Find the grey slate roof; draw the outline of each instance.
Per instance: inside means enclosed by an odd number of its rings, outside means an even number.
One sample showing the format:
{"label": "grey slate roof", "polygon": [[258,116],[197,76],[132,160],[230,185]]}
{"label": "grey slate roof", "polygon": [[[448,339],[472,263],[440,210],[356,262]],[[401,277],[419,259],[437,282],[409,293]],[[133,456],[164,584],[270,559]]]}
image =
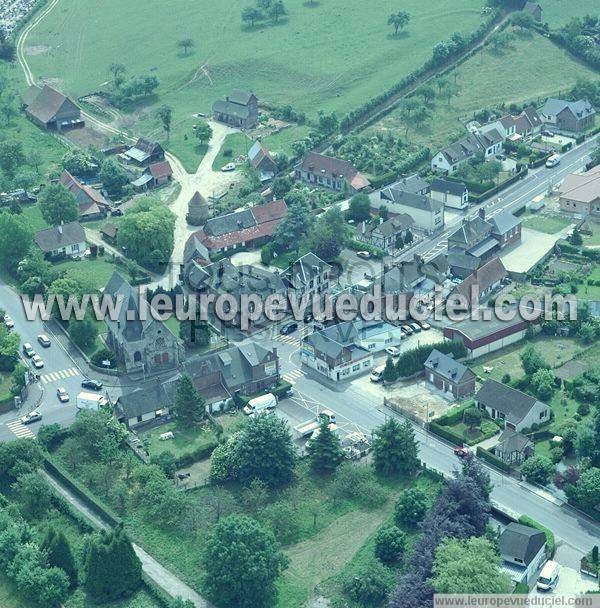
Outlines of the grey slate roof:
{"label": "grey slate roof", "polygon": [[80,243],[86,243],[86,238],[85,231],[79,222],[75,221],[63,225],[38,231],[35,236],[35,241],[38,246],[45,254],[61,248]]}
{"label": "grey slate roof", "polygon": [[492,225],[492,234],[502,235],[521,224],[521,220],[506,209],[500,213],[489,219],[489,221]]}
{"label": "grey slate roof", "polygon": [[448,242],[450,248],[452,243],[467,245],[483,238],[490,233],[491,226],[489,222],[477,215],[470,219],[466,220],[448,237]]}
{"label": "grey slate roof", "polygon": [[475,271],[479,268],[480,260],[477,258],[462,252],[450,252],[447,259],[448,261],[448,265],[452,268],[457,268]]}
{"label": "grey slate roof", "polygon": [[541,110],[542,113],[546,115],[557,115],[567,108],[575,118],[580,119],[595,114],[595,109],[589,101],[584,98],[574,102],[553,98],[548,98]]}
{"label": "grey slate roof", "polygon": [[430,369],[449,381],[458,383],[472,379],[476,376],[468,367],[457,361],[452,357],[435,349],[433,349],[426,361],[424,365],[426,369]]}
{"label": "grey slate roof", "polygon": [[455,164],[468,159],[480,153],[484,153],[483,146],[475,134],[470,134],[444,148],[440,153],[444,155],[450,164]]}
{"label": "grey slate roof", "polygon": [[413,174],[413,175],[403,178],[395,182],[387,187],[414,194],[420,193],[424,190],[429,191],[429,184],[427,181],[417,174]]}
{"label": "grey slate roof", "polygon": [[488,407],[492,408],[505,415],[507,421],[516,424],[520,422],[538,402],[536,398],[526,394],[518,390],[491,379],[486,381],[476,395],[474,400]]}
{"label": "grey slate roof", "polygon": [[291,283],[297,287],[307,285],[317,276],[326,271],[330,270],[331,266],[313,253],[309,252],[294,262],[289,269],[289,275]]}
{"label": "grey slate roof", "polygon": [[235,212],[212,218],[205,223],[204,232],[213,236],[219,236],[240,230],[256,226],[257,222],[250,208]]}
{"label": "grey slate roof", "polygon": [[447,193],[456,196],[463,196],[467,189],[465,183],[437,178],[431,182],[430,188],[432,192],[436,192]]}
{"label": "grey slate roof", "polygon": [[236,118],[247,119],[250,114],[250,110],[247,106],[238,104],[231,101],[221,100],[216,100],[213,105],[213,111],[218,113],[238,117]]}
{"label": "grey slate roof", "polygon": [[117,408],[127,419],[136,418],[145,414],[155,411],[164,407],[169,408],[174,401],[178,384],[179,376],[175,376],[170,379],[148,383],[120,396],[117,401]]}
{"label": "grey slate roof", "polygon": [[419,263],[414,260],[403,262],[399,266],[394,266],[383,275],[383,292],[387,294],[393,294],[406,293],[413,290],[413,285],[426,277]]}
{"label": "grey slate roof", "polygon": [[546,543],[546,538],[544,533],[534,528],[516,523],[509,523],[499,538],[499,548],[501,554],[522,560],[525,566],[528,566]]}
{"label": "grey slate roof", "polygon": [[250,101],[254,95],[251,91],[239,89],[234,89],[231,93],[228,98],[231,102],[242,105],[247,105]]}
{"label": "grey slate roof", "polygon": [[380,196],[381,200],[388,200],[393,203],[413,208],[430,212],[437,212],[443,207],[443,203],[440,201],[436,201],[427,195],[415,194],[401,190],[393,186],[389,186],[381,191]]}
{"label": "grey slate roof", "polygon": [[496,449],[500,448],[502,452],[509,454],[513,452],[522,452],[527,447],[533,445],[531,440],[521,433],[510,429],[506,429],[499,435],[498,442],[495,447]]}

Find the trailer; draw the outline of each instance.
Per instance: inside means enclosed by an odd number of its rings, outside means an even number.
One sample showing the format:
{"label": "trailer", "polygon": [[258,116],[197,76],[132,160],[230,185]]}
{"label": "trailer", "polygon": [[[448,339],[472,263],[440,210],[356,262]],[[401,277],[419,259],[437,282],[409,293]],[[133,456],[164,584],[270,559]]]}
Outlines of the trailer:
{"label": "trailer", "polygon": [[97,411],[108,403],[108,400],[103,396],[96,393],[85,392],[81,392],[77,395],[76,402],[77,409],[82,410],[86,410]]}
{"label": "trailer", "polygon": [[300,424],[293,428],[300,438],[311,437],[318,428],[323,420],[327,420],[331,424],[335,424],[335,414],[328,410],[323,410],[313,419]]}

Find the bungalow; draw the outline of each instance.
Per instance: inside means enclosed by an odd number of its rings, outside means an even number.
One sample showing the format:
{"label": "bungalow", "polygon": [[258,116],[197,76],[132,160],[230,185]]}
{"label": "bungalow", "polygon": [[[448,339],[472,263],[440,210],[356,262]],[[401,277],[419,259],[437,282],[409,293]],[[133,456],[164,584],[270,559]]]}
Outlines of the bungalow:
{"label": "bungalow", "polygon": [[493,352],[518,341],[524,338],[529,323],[518,315],[510,321],[502,321],[493,315],[489,321],[481,319],[467,319],[444,327],[443,332],[445,338],[452,340],[461,340],[467,349],[468,358],[475,358]]}
{"label": "bungalow", "polygon": [[534,582],[536,574],[546,561],[546,537],[543,531],[517,523],[510,522],[500,535],[498,540],[499,550],[503,563],[503,568],[511,577],[512,581],[516,584],[520,583],[529,586]]}
{"label": "bungalow", "polygon": [[137,165],[141,167],[145,167],[153,163],[163,161],[165,157],[164,149],[162,147],[158,142],[145,138],[139,138],[134,146],[121,154],[122,158],[127,162]]}
{"label": "bungalow", "polygon": [[444,354],[434,348],[424,364],[426,381],[434,386],[439,390],[445,393],[449,393],[456,399],[465,397],[475,392],[475,386],[476,376],[469,368],[455,360],[451,355]]}
{"label": "bungalow", "polygon": [[131,391],[119,396],[115,404],[115,417],[126,425],[128,429],[134,429],[168,416],[171,407],[175,400],[179,379],[178,375],[169,379],[158,382],[151,382],[135,388]]}
{"label": "bungalow", "polygon": [[172,180],[173,172],[169,161],[165,160],[150,164],[144,171],[141,177],[131,183],[136,190],[153,189],[167,184]]}
{"label": "bungalow", "polygon": [[79,222],[74,221],[69,223],[38,231],[34,238],[37,245],[45,256],[52,259],[64,257],[78,257],[83,255],[87,248],[85,231]]}
{"label": "bungalow", "polygon": [[401,329],[388,323],[377,321],[370,322],[358,320],[340,323],[309,335],[303,339],[301,347],[301,359],[302,363],[315,370],[328,379],[335,381],[346,380],[370,370],[373,366],[373,353],[381,351],[390,346],[396,346],[400,344],[403,335]]}
{"label": "bungalow", "polygon": [[267,181],[273,178],[277,172],[277,162],[268,149],[263,146],[258,142],[255,142],[248,152],[248,159],[253,168],[259,172],[261,181]]}
{"label": "bungalow", "polygon": [[591,215],[600,215],[600,165],[597,165],[586,172],[581,174],[571,173],[565,177],[559,189],[559,204],[562,211],[586,216]]}
{"label": "bungalow", "polygon": [[235,90],[223,100],[217,100],[213,105],[213,116],[214,120],[236,127],[244,129],[249,129],[254,127],[258,122],[259,115],[258,106],[258,99],[251,91],[241,90]]}
{"label": "bungalow", "polygon": [[194,233],[190,238],[195,238],[205,246],[210,253],[218,253],[241,247],[255,248],[270,240],[277,227],[287,213],[287,208],[285,200],[281,199],[239,211],[212,218],[207,221],[202,229]]}
{"label": "bungalow", "polygon": [[549,97],[540,112],[543,122],[548,126],[561,131],[576,133],[580,132],[594,125],[595,109],[587,99],[582,99],[573,102]]}
{"label": "bungalow", "polygon": [[389,252],[397,248],[397,243],[400,237],[403,244],[411,233],[410,229],[414,226],[414,220],[409,214],[402,214],[393,217],[385,221],[381,217],[379,223],[369,222],[361,222],[357,227],[356,239],[383,250]]}
{"label": "bungalow", "polygon": [[431,182],[430,189],[430,195],[432,199],[442,202],[444,206],[456,209],[464,209],[468,207],[469,195],[468,189],[464,183],[456,181],[452,181],[440,178],[436,178]]}
{"label": "bungalow", "polygon": [[305,157],[295,168],[295,179],[315,186],[320,186],[331,190],[353,194],[366,188],[370,185],[368,179],[353,166],[350,162],[310,151]]}
{"label": "bungalow", "polygon": [[59,183],[65,187],[74,197],[79,206],[79,219],[83,221],[97,219],[105,216],[110,207],[109,203],[99,191],[82,183],[72,175],[68,171],[64,170],[61,175]]}
{"label": "bungalow", "polygon": [[45,129],[59,132],[70,129],[84,127],[85,123],[81,116],[80,108],[70,99],[46,84],[41,89],[33,84],[24,95],[24,107],[26,115],[35,123]]}
{"label": "bungalow", "polygon": [[519,465],[525,460],[534,454],[534,444],[528,437],[518,432],[506,428],[499,437],[498,442],[493,449],[494,454],[504,462],[509,465]]}
{"label": "bungalow", "polygon": [[485,382],[475,396],[475,403],[480,410],[484,411],[494,420],[502,421],[506,430],[521,431],[535,424],[541,424],[549,421],[551,411],[549,406],[533,397],[502,383],[490,379]]}

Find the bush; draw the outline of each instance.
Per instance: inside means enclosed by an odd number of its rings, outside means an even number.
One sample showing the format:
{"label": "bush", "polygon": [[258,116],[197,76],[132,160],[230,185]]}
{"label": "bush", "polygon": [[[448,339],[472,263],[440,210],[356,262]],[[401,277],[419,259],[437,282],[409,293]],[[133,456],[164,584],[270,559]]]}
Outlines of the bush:
{"label": "bush", "polygon": [[395,504],[394,520],[397,526],[416,527],[423,519],[427,511],[427,498],[425,493],[421,490],[417,488],[410,488],[402,492],[399,496]]}
{"label": "bush", "polygon": [[523,525],[529,526],[538,530],[543,531],[546,537],[547,551],[548,556],[552,557],[554,553],[555,549],[555,537],[553,532],[547,528],[543,526],[536,521],[525,515],[523,515],[519,518],[518,522]]}
{"label": "bush", "polygon": [[527,460],[525,462],[521,467],[521,471],[528,482],[535,483],[541,485],[546,485],[554,471],[554,466],[551,460],[547,457],[539,455],[538,456],[534,456]]}
{"label": "bush", "polygon": [[590,406],[586,403],[582,403],[578,405],[577,412],[580,416],[584,417],[590,413]]}
{"label": "bush", "polygon": [[101,348],[92,355],[90,359],[93,364],[99,367],[102,367],[102,362],[105,360],[109,360],[111,363],[111,367],[114,367],[116,363],[116,359],[114,354],[106,348]]}
{"label": "bush", "polygon": [[350,463],[346,463],[338,468],[331,486],[333,497],[339,500],[343,499],[354,500],[370,508],[375,508],[382,505],[387,500],[387,493],[382,486],[378,484],[374,475],[371,469],[363,466],[357,466]]}
{"label": "bush", "polygon": [[375,606],[383,602],[393,588],[395,581],[395,576],[393,572],[379,562],[374,562],[344,583],[344,591],[354,600],[360,603],[361,606]]}
{"label": "bush", "polygon": [[376,557],[382,562],[387,564],[391,564],[398,561],[401,557],[405,548],[405,534],[396,526],[391,526],[381,527],[378,531],[375,538],[375,547],[374,552]]}

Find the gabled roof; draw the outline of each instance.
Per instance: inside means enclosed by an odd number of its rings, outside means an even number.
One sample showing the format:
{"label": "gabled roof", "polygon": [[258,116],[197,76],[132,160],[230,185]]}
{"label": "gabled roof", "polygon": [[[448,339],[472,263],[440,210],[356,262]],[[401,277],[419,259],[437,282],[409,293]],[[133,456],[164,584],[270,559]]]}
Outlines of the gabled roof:
{"label": "gabled roof", "polygon": [[468,367],[457,361],[452,357],[439,351],[435,348],[430,354],[425,362],[424,367],[435,372],[446,380],[457,383],[474,379],[475,375]]}
{"label": "gabled roof", "polygon": [[118,230],[118,228],[116,224],[112,222],[106,222],[102,227],[100,231],[104,235],[110,238],[115,238],[117,234]]}
{"label": "gabled roof", "polygon": [[415,173],[415,174],[402,178],[394,183],[390,184],[389,188],[394,188],[398,190],[414,194],[418,194],[425,190],[425,191],[429,190],[429,183],[423,178],[419,174]]}
{"label": "gabled roof", "polygon": [[331,268],[331,266],[313,253],[309,252],[298,259],[292,264],[289,270],[290,282],[296,287],[308,285],[315,277],[319,276],[324,272],[328,272]]}
{"label": "gabled roof", "polygon": [[439,211],[443,206],[443,202],[432,199],[430,196],[422,194],[415,194],[400,190],[393,185],[383,189],[380,193],[380,198],[396,204],[433,213]]}
{"label": "gabled roof", "polygon": [[179,375],[168,379],[147,383],[128,392],[120,396],[117,401],[117,409],[128,419],[136,418],[157,410],[164,407],[169,408],[174,402],[179,380]]}
{"label": "gabled roof", "polygon": [[456,181],[443,179],[439,178],[435,178],[431,183],[430,188],[432,192],[438,192],[450,194],[456,196],[463,196],[467,189],[466,185],[464,183]]}
{"label": "gabled roof", "polygon": [[470,134],[444,148],[440,152],[450,164],[454,165],[470,158],[484,151],[483,146],[475,134]]}
{"label": "gabled roof", "polygon": [[503,138],[496,128],[495,128],[483,133],[479,134],[479,139],[486,147],[490,147],[499,143],[503,141]]}
{"label": "gabled roof", "polygon": [[30,101],[26,108],[27,112],[39,120],[43,123],[51,122],[52,120],[66,103],[72,110],[79,110],[79,108],[67,97],[55,89],[45,84],[36,96],[33,91],[29,91],[27,97]]}
{"label": "gabled roof", "polygon": [[276,162],[275,158],[271,155],[270,151],[259,143],[260,142],[255,142],[250,149],[248,153],[248,158],[250,162],[254,168],[258,168],[265,160],[272,168],[276,168]]}
{"label": "gabled roof", "polygon": [[583,174],[568,174],[564,179],[560,188],[560,196],[572,200],[588,204],[600,199],[600,165],[597,165]]}
{"label": "gabled roof", "polygon": [[462,281],[453,291],[458,294],[464,296],[469,302],[471,295],[471,288],[477,284],[480,293],[488,290],[493,285],[499,282],[507,276],[507,272],[500,258],[496,257],[490,260]]}
{"label": "gabled roof", "polygon": [[242,119],[247,119],[250,115],[250,109],[245,105],[241,105],[232,101],[218,100],[213,103],[213,111],[218,113],[236,117]]}
{"label": "gabled roof", "polygon": [[369,236],[376,231],[385,237],[393,236],[401,232],[406,230],[414,225],[414,219],[408,214],[403,213],[395,216],[385,221],[378,223],[366,222],[362,222],[357,226],[358,234],[363,234]]}
{"label": "gabled roof", "polygon": [[243,105],[247,105],[255,95],[251,91],[239,89],[234,89],[231,93],[227,99],[233,103]]}
{"label": "gabled roof", "polygon": [[554,98],[548,98],[541,110],[544,115],[555,116],[566,110],[570,112],[576,119],[581,119],[595,114],[595,110],[591,103],[586,99],[581,99],[573,102]]}
{"label": "gabled roof", "polygon": [[168,160],[163,161],[150,164],[148,170],[154,179],[159,179],[172,176],[173,172],[170,164]]}
{"label": "gabled roof", "polygon": [[360,172],[348,161],[325,155],[314,152],[309,152],[304,158],[300,166],[302,171],[318,174],[332,178],[343,178],[349,181]]}
{"label": "gabled roof", "polygon": [[476,243],[485,238],[491,231],[491,224],[479,215],[477,215],[472,218],[463,220],[462,224],[449,236],[448,241],[449,249],[454,244],[467,246]]}
{"label": "gabled roof", "polygon": [[84,229],[79,222],[74,221],[63,225],[38,231],[35,236],[35,241],[38,246],[44,253],[48,253],[58,249],[72,245],[86,242],[86,237]]}
{"label": "gabled roof", "polygon": [[75,198],[80,207],[80,215],[84,215],[92,213],[97,213],[100,211],[99,207],[107,207],[108,203],[101,193],[97,190],[82,183],[67,171],[63,170],[59,181]]}
{"label": "gabled roof", "polygon": [[522,452],[527,446],[533,446],[532,441],[526,436],[516,431],[509,429],[505,429],[499,436],[495,449],[508,454],[514,452]]}
{"label": "gabled roof", "polygon": [[399,265],[396,265],[383,274],[383,292],[386,294],[395,294],[408,293],[412,291],[415,284],[426,278],[421,264],[415,260],[401,262]]}
{"label": "gabled roof", "polygon": [[505,415],[508,422],[517,424],[526,417],[526,416],[537,403],[540,403],[537,399],[518,390],[491,379],[486,381],[477,393],[475,397],[476,401]]}
{"label": "gabled roof", "polygon": [[495,215],[488,220],[492,227],[492,235],[503,235],[514,228],[515,228],[521,224],[521,220],[509,211],[506,209]]}
{"label": "gabled roof", "polygon": [[501,554],[515,558],[520,559],[527,567],[546,543],[546,538],[544,533],[534,528],[513,522],[508,525],[501,534],[499,538],[499,549]]}

